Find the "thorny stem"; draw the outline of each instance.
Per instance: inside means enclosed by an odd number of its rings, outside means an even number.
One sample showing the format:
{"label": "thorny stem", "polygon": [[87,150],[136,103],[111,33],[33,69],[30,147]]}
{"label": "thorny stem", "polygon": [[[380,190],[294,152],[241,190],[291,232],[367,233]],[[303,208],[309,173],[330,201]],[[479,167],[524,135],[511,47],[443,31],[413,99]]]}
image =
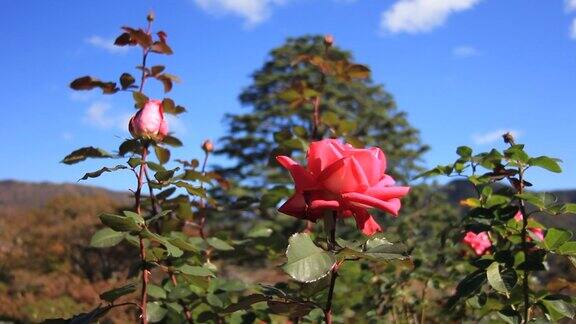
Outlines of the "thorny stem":
{"label": "thorny stem", "polygon": [[[140,83],[139,92],[142,92],[145,83],[146,77],[146,62],[149,51],[149,48],[143,48],[142,65],[141,81]],[[150,35],[151,23],[153,22],[149,21],[148,20],[148,25],[146,30],[146,34]]]}
{"label": "thorny stem", "polygon": [[[146,251],[143,238],[141,235],[139,239],[140,253],[141,262],[142,278],[142,282],[141,301],[140,305],[141,309],[141,324],[147,324],[147,287],[149,279],[149,272],[146,267]],[[148,150],[147,145],[144,145],[142,153],[142,162],[139,169],[137,190],[135,192],[135,209],[137,214],[141,215],[141,194],[146,166],[146,161]]]}
{"label": "thorny stem", "polygon": [[[326,305],[324,309],[325,324],[332,324],[332,302],[336,280],[338,276],[338,269],[340,264],[335,264],[331,271],[331,276]],[[330,232],[328,240],[328,247],[330,251],[334,251],[336,244],[336,229],[337,211],[333,211],[331,216],[332,218],[332,228],[330,228]]]}
{"label": "thorny stem", "polygon": [[[152,210],[154,215],[157,215],[160,211],[160,207],[157,200],[153,190],[152,186],[150,186],[150,179],[147,172],[146,168],[144,172],[148,185],[150,198],[152,202]],[[179,303],[183,308],[186,319],[189,323],[193,323],[192,315],[186,304],[181,300],[179,300]],[[174,286],[177,286],[177,279],[174,273],[170,268],[166,267],[166,270]],[[157,231],[160,232],[161,229],[159,223],[157,221],[156,226]],[[166,260],[167,263],[170,267],[171,263],[170,260]]]}
{"label": "thorny stem", "polygon": [[[206,240],[206,234],[204,229],[206,220],[206,201],[200,197],[199,202],[199,212],[200,216],[199,227],[199,232],[202,239]],[[201,169],[202,176],[205,176],[206,167],[210,152],[205,150],[205,154]],[[206,259],[209,263],[212,251],[209,247],[206,251]],[[205,188],[204,187],[204,183],[205,182],[201,181],[201,189]]]}
{"label": "thorny stem", "polygon": [[[529,251],[528,249],[527,240],[528,232],[527,234],[528,218],[528,214],[527,214],[524,201],[520,198],[520,210],[523,217],[521,236],[522,238],[522,246],[525,260],[527,260]],[[529,285],[529,271],[525,269],[523,279],[523,287],[524,309],[524,323],[528,323],[529,319],[529,311],[530,307],[529,302],[529,292],[530,294]],[[519,194],[522,194],[524,189],[524,183],[523,178],[524,168],[521,166],[519,166],[519,181],[518,190]]]}

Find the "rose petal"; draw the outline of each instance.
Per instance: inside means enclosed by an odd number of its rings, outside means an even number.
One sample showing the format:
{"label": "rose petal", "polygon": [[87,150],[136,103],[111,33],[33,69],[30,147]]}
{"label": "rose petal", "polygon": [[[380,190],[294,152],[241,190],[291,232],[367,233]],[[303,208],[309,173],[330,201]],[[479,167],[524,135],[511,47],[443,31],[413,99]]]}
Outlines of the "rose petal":
{"label": "rose petal", "polygon": [[386,162],[385,157],[382,151],[378,148],[372,148],[368,149],[356,149],[350,150],[349,154],[357,160],[365,174],[367,178],[370,185],[375,185],[381,179],[384,174],[386,166]]}
{"label": "rose petal", "polygon": [[337,161],[324,169],[317,179],[318,183],[322,185],[327,190],[335,194],[339,194],[349,192],[354,192],[358,191],[362,192],[366,190],[368,186],[367,180],[359,164],[349,157]]}
{"label": "rose petal", "polygon": [[401,206],[401,202],[398,198],[394,198],[389,200],[381,200],[365,194],[354,192],[342,194],[342,198],[347,201],[369,206],[376,208],[389,213],[393,215],[393,216],[397,216],[399,210]]}
{"label": "rose petal", "polygon": [[357,227],[360,230],[366,235],[371,236],[377,232],[381,232],[382,230],[380,226],[368,212],[362,208],[354,208],[354,217],[356,221]]}
{"label": "rose petal", "polygon": [[300,193],[296,193],[285,202],[278,210],[283,213],[292,216],[299,218],[306,218],[306,211],[307,207],[306,202],[304,196]]}
{"label": "rose petal", "polygon": [[411,187],[395,186],[378,186],[378,185],[367,189],[364,193],[365,194],[381,200],[388,200],[394,198],[400,198],[406,195],[409,191]]}
{"label": "rose petal", "polygon": [[326,168],[330,165],[344,157],[343,153],[345,149],[342,144],[338,140],[330,139],[326,139],[320,141],[312,142],[309,147],[307,155],[308,165],[308,170],[310,170],[310,173],[317,176]]}
{"label": "rose petal", "polygon": [[296,191],[310,190],[316,187],[316,182],[310,173],[304,168],[296,162],[290,158],[286,156],[277,156],[276,159],[281,165],[289,171],[295,183]]}

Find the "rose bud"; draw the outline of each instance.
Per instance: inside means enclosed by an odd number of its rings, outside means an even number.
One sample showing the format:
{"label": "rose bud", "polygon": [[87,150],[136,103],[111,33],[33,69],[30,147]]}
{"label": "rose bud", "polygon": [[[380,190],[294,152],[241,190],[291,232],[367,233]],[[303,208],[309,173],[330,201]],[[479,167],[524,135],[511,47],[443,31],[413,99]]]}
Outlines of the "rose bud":
{"label": "rose bud", "polygon": [[163,109],[161,101],[157,100],[149,100],[142,109],[138,110],[131,118],[129,122],[129,131],[134,138],[140,138],[151,139],[157,141],[163,140],[168,134],[169,129],[163,113]]}
{"label": "rose bud", "polygon": [[328,47],[332,46],[334,42],[334,37],[332,35],[328,34],[329,35],[325,35],[324,40],[324,44]]}
{"label": "rose bud", "polygon": [[201,148],[206,152],[209,153],[213,152],[214,148],[212,141],[210,139],[206,139],[202,144]]}
{"label": "rose bud", "polygon": [[[530,232],[540,241],[544,240],[544,231],[542,228],[534,227],[529,227],[526,229]],[[514,215],[514,220],[517,222],[523,222],[523,218],[524,220],[523,214],[519,211]],[[532,240],[530,236],[527,237],[528,241]]]}

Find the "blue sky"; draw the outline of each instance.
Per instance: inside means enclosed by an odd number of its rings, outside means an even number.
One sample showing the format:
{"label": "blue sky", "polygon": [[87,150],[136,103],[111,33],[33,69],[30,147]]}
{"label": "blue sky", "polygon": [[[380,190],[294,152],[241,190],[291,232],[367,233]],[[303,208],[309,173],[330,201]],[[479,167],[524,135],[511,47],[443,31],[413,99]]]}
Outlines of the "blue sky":
{"label": "blue sky", "polygon": [[[373,78],[394,95],[401,109],[408,112],[410,122],[421,130],[422,140],[433,148],[426,156],[428,166],[451,161],[458,145],[469,145],[479,151],[501,146],[498,135],[505,130],[514,131],[531,154],[545,154],[563,159],[564,174],[559,175],[533,171],[531,180],[541,189],[576,188],[576,143],[574,133],[576,123],[576,1],[548,0],[393,0],[387,1],[349,0],[209,0],[140,1],[29,1],[3,0],[2,39],[0,86],[4,104],[0,127],[7,142],[0,151],[0,178],[36,181],[74,182],[86,172],[116,162],[103,160],[67,166],[57,162],[76,147],[95,145],[113,151],[127,134],[125,120],[133,112],[131,99],[128,95],[103,96],[96,92],[73,93],[67,86],[74,77],[89,74],[105,79],[114,79],[137,64],[140,53],[136,50],[120,50],[109,46],[122,25],[139,26],[150,9],[156,12],[156,27],[167,31],[175,55],[167,57],[153,56],[151,64],[164,64],[183,79],[170,95],[188,108],[188,112],[170,125],[187,146],[174,151],[176,158],[200,157],[199,145],[204,138],[216,139],[224,133],[222,118],[225,113],[242,111],[236,97],[250,82],[249,74],[262,65],[269,50],[281,44],[286,37],[312,33],[333,33],[338,45],[353,52],[357,62],[368,64],[373,69]],[[88,183],[122,190],[132,187],[132,175],[127,172],[103,176]],[[160,86],[150,84],[150,96],[161,96]]]}

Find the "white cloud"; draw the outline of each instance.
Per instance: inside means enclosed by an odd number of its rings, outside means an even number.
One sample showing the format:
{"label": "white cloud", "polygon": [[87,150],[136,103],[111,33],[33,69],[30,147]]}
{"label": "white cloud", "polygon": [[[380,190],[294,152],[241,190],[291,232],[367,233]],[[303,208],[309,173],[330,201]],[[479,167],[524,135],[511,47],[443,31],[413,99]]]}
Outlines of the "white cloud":
{"label": "white cloud", "polygon": [[480,54],[480,53],[475,47],[466,45],[461,45],[463,46],[458,46],[452,49],[452,55],[457,58],[466,58],[476,56]]}
{"label": "white cloud", "polygon": [[127,52],[129,50],[129,46],[118,46],[114,45],[114,39],[109,39],[94,35],[86,39],[85,38],[85,42],[95,47],[103,49],[112,54],[118,54]]}
{"label": "white cloud", "polygon": [[567,11],[576,11],[576,0],[566,0],[566,7]]}
{"label": "white cloud", "polygon": [[283,4],[286,0],[194,0],[195,4],[205,11],[215,15],[226,15],[231,14],[245,19],[245,26],[250,27],[258,24],[269,18],[271,14],[272,7],[278,5]]}
{"label": "white cloud", "polygon": [[391,8],[382,13],[381,23],[381,27],[384,31],[392,33],[414,33],[427,32],[444,24],[450,14],[470,9],[481,1],[479,0],[398,0]]}
{"label": "white cloud", "polygon": [[74,136],[71,132],[68,132],[66,131],[61,133],[61,137],[64,141],[68,142],[73,140]]}
{"label": "white cloud", "polygon": [[496,142],[502,140],[502,135],[508,132],[511,133],[514,138],[519,138],[522,134],[522,132],[515,130],[498,129],[500,130],[491,131],[486,133],[472,135],[472,139],[475,144],[478,145],[488,144]]}
{"label": "white cloud", "polygon": [[576,18],[572,21],[570,33],[570,37],[573,39],[576,39]]}
{"label": "white cloud", "polygon": [[117,114],[113,114],[110,110],[112,108],[110,104],[106,102],[100,101],[96,101],[91,104],[86,111],[84,116],[83,121],[88,124],[102,129],[108,129],[115,128],[119,130],[123,130],[127,131],[128,126],[128,122],[131,116],[130,114],[126,113]]}

